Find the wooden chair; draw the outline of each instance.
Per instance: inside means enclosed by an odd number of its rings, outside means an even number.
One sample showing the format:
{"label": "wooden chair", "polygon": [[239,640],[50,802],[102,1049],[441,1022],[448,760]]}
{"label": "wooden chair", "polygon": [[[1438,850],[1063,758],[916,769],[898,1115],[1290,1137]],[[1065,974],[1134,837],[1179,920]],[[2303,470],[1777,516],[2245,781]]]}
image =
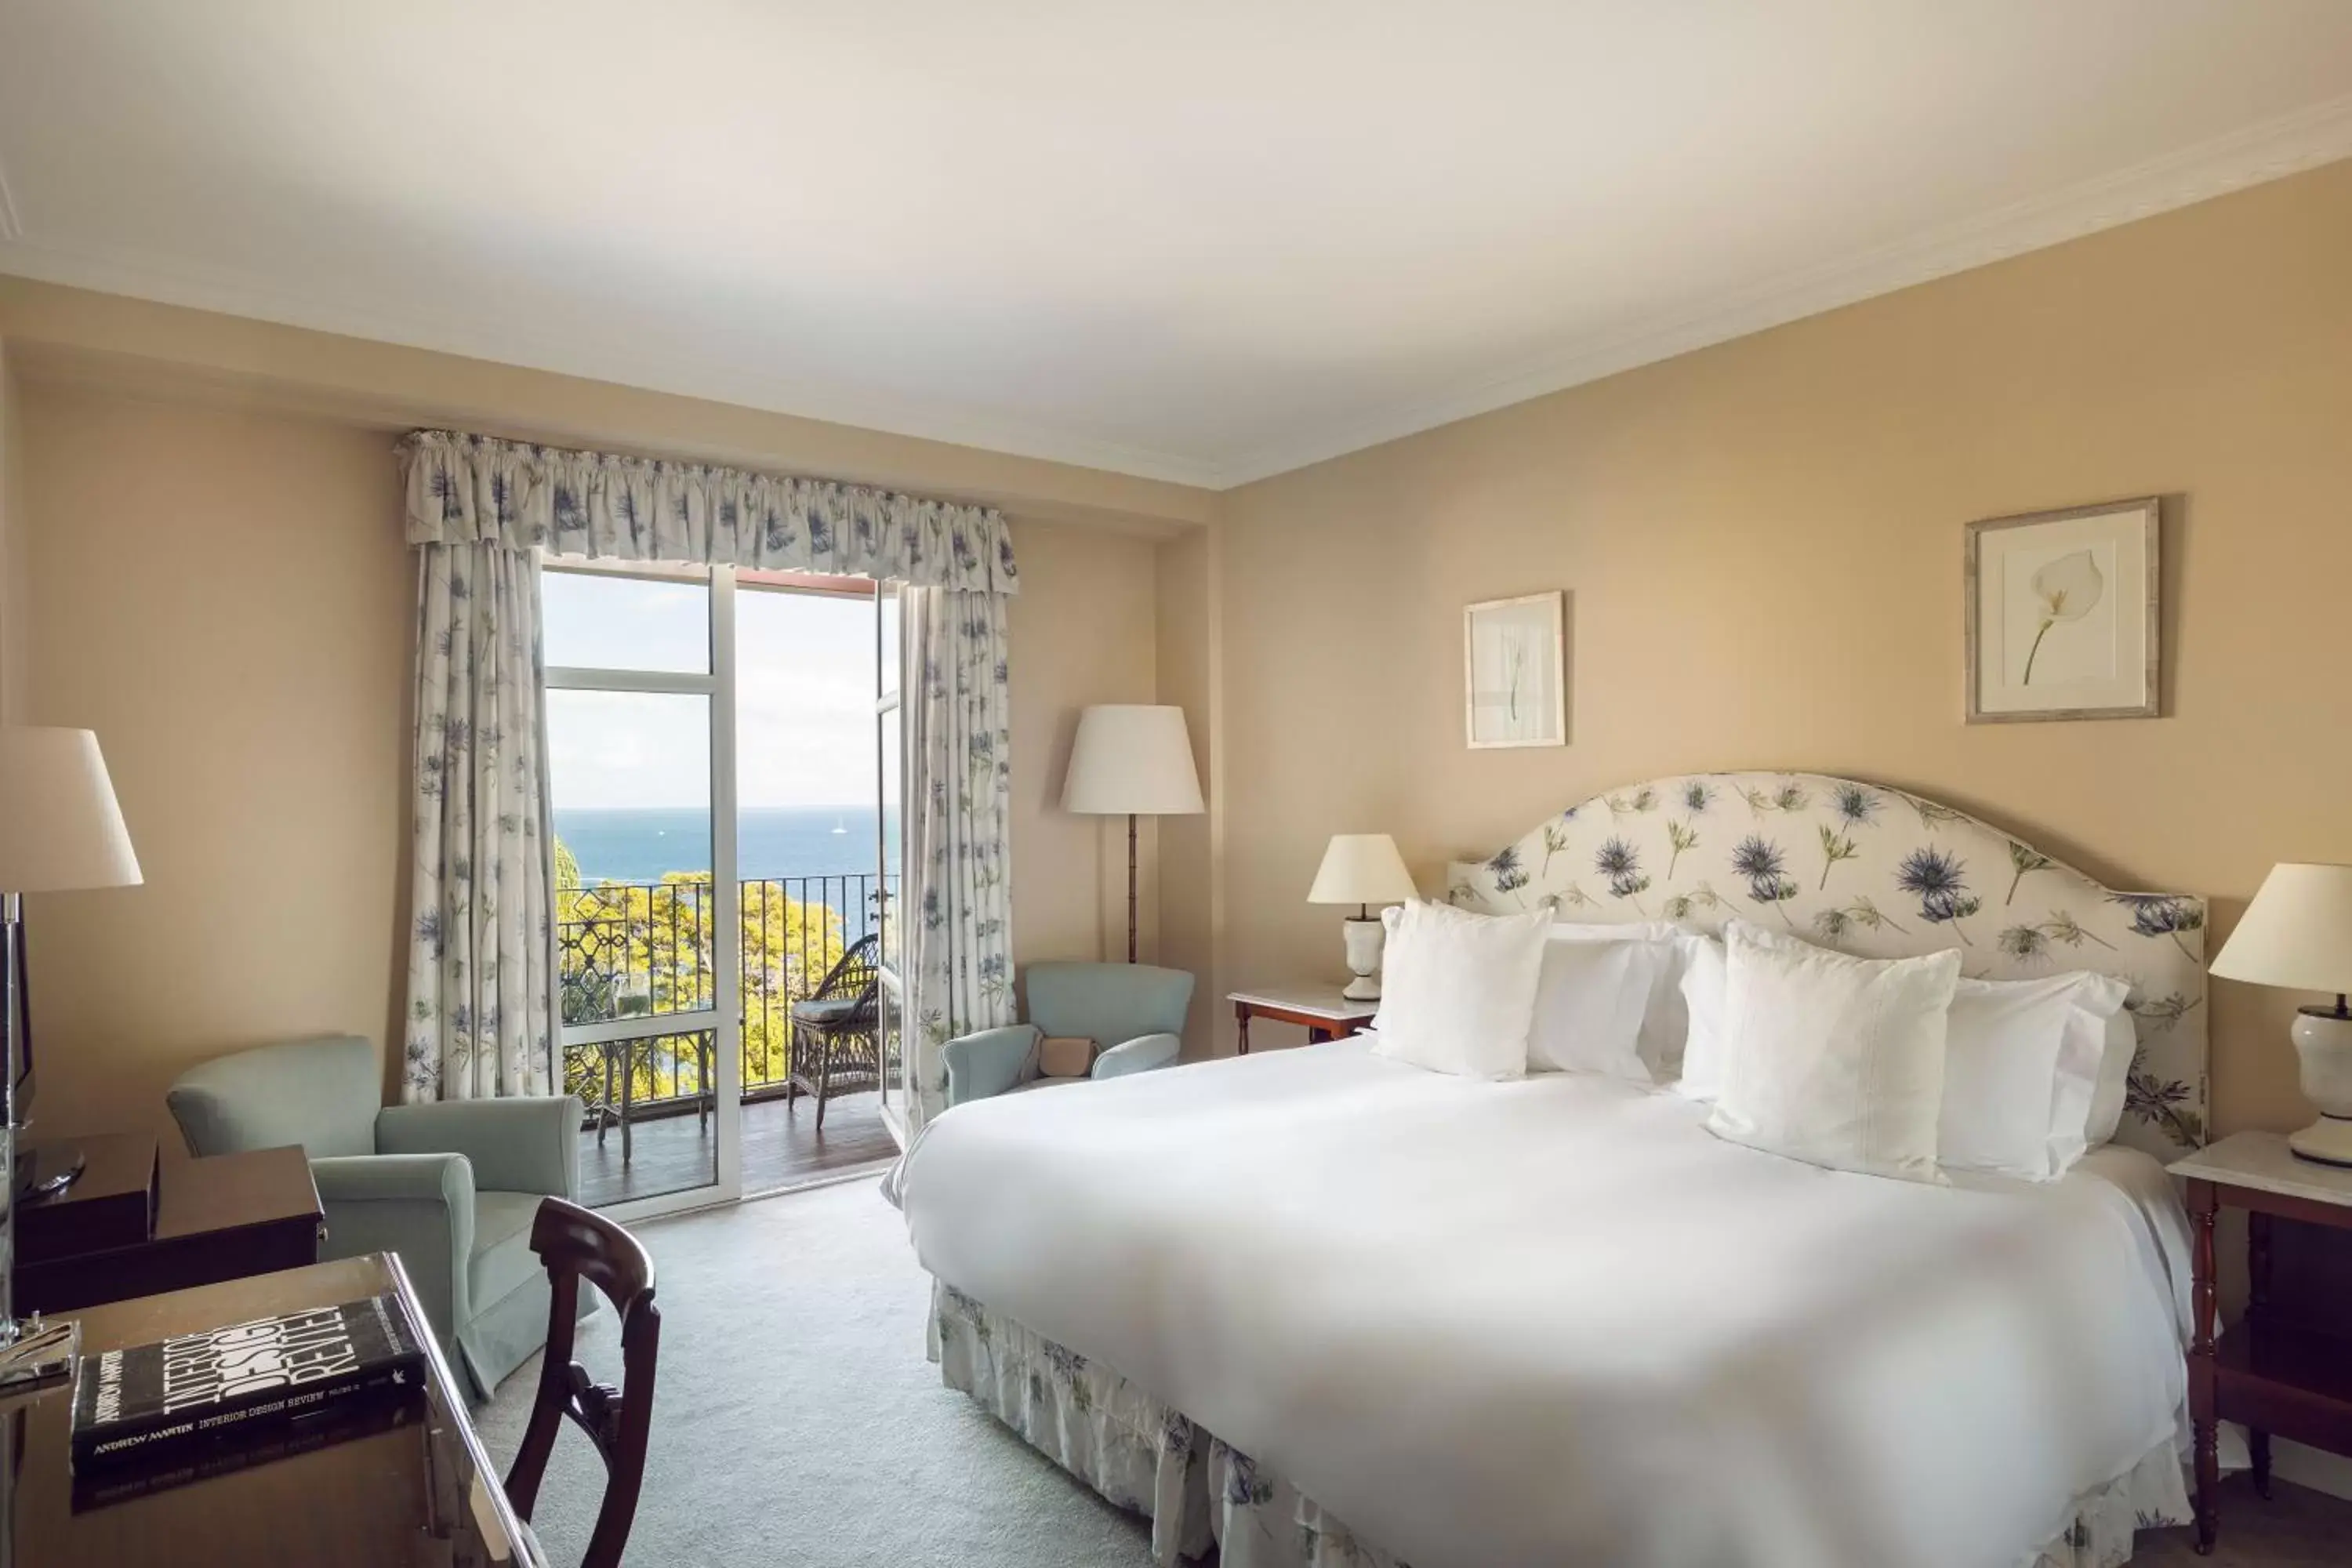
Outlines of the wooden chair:
{"label": "wooden chair", "polygon": [[[529,1522],[562,1418],[568,1416],[585,1432],[608,1470],[604,1494],[582,1568],[614,1568],[621,1561],[643,1481],[655,1385],[660,1317],[655,1304],[655,1268],[644,1247],[618,1225],[595,1213],[558,1198],[548,1198],[537,1211],[530,1244],[548,1269],[553,1295],[544,1362],[528,1426],[504,1486],[517,1516]],[[581,1281],[584,1279],[601,1291],[620,1314],[624,1386],[597,1384],[572,1356]]]}
{"label": "wooden chair", "polygon": [[878,936],[869,933],[852,945],[828,972],[810,997],[791,1005],[792,1066],[787,1102],[806,1092],[817,1099],[816,1129],[821,1134],[826,1102],[836,1094],[880,1086]]}

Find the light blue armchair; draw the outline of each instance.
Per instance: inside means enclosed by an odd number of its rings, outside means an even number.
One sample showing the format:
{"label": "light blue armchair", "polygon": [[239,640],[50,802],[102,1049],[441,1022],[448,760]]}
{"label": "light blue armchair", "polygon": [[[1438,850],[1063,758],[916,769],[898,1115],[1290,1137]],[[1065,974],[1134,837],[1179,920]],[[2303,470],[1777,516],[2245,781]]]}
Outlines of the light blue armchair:
{"label": "light blue armchair", "polygon": [[398,1253],[425,1305],[433,1331],[483,1398],[543,1342],[551,1303],[548,1275],[528,1243],[542,1196],[573,1197],[582,1104],[567,1095],[383,1107],[376,1053],[363,1037],[336,1037],[249,1049],[207,1062],[182,1075],[168,1092],[167,1102],[192,1151],[200,1156],[299,1143],[309,1153],[328,1229],[322,1258],[335,1259],[383,1251]]}
{"label": "light blue armchair", "polygon": [[1030,1022],[988,1029],[950,1040],[944,1047],[948,1106],[1070,1080],[1041,1079],[1037,1072],[1037,1045],[1045,1036],[1092,1038],[1101,1049],[1089,1076],[1100,1080],[1171,1065],[1176,1059],[1195,978],[1189,973],[1138,963],[1039,963],[1025,970]]}

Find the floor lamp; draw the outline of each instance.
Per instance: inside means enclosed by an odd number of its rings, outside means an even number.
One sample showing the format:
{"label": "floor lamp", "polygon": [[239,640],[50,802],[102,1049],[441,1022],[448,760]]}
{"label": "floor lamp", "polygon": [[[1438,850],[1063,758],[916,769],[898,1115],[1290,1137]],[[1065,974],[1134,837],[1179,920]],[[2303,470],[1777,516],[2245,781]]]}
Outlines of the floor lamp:
{"label": "floor lamp", "polygon": [[28,1088],[33,1059],[23,984],[21,895],[138,885],[142,879],[96,737],[87,730],[38,727],[0,727],[0,939],[5,939],[0,997],[5,997],[5,1121],[0,1127],[0,1168],[7,1172],[5,1227],[0,1227],[0,1347],[16,1344],[22,1328],[14,1319],[14,1283],[16,1150],[22,1091]]}
{"label": "floor lamp", "polygon": [[1183,712],[1180,707],[1118,704],[1090,706],[1082,710],[1066,778],[1063,808],[1076,814],[1127,816],[1128,821],[1128,963],[1138,961],[1138,817],[1142,815],[1195,815],[1204,810]]}

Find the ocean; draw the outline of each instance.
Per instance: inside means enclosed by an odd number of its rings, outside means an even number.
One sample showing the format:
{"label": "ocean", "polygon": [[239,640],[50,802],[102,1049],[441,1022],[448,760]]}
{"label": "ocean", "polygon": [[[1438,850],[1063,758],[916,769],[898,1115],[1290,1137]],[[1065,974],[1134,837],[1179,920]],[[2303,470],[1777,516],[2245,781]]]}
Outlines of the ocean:
{"label": "ocean", "polygon": [[[651,882],[669,872],[711,869],[710,814],[703,808],[558,809],[553,813],[558,839],[576,858],[584,884],[601,881]],[[738,875],[743,879],[872,874],[876,869],[877,815],[872,806],[816,808],[745,807],[738,812]]]}

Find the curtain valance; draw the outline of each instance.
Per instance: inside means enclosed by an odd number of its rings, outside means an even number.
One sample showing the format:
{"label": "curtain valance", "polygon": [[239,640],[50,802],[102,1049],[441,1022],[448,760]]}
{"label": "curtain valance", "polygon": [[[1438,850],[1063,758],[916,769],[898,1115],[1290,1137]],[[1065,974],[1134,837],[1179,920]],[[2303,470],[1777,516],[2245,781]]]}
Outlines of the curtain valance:
{"label": "curtain valance", "polygon": [[405,437],[399,449],[405,474],[406,533],[411,544],[488,542],[510,549],[623,560],[682,562],[899,580],[923,586],[1008,595],[1017,591],[1018,575],[1004,518],[992,509],[928,500],[856,485],[758,473],[718,465],[674,462],[553,447],[448,431],[421,431]]}

